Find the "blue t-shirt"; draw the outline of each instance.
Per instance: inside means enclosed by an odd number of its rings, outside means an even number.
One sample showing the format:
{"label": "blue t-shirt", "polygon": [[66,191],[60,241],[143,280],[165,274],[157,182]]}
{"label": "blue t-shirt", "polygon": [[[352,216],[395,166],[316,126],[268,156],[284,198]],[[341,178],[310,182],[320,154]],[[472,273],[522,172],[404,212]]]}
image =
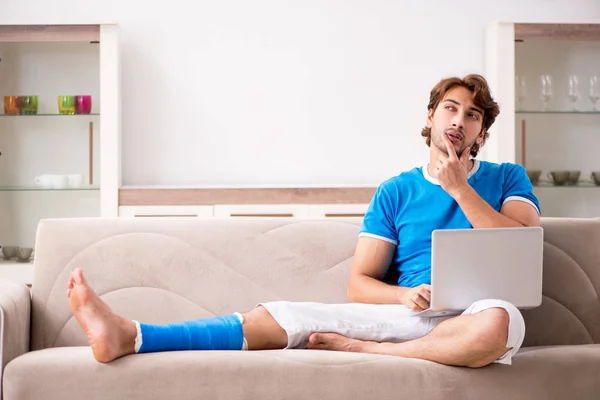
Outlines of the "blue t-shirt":
{"label": "blue t-shirt", "polygon": [[[434,229],[466,229],[472,226],[457,203],[427,171],[427,165],[407,171],[382,183],[375,192],[363,221],[360,236],[370,236],[390,242],[397,245],[391,267],[397,269],[400,274],[398,281],[399,286],[413,287],[426,283],[431,284],[431,236]],[[531,204],[540,212],[539,200],[533,193],[533,188],[522,166],[510,163],[498,164],[484,161],[474,160],[474,165],[467,175],[469,185],[492,207],[499,212],[504,203],[510,201],[521,201]]]}

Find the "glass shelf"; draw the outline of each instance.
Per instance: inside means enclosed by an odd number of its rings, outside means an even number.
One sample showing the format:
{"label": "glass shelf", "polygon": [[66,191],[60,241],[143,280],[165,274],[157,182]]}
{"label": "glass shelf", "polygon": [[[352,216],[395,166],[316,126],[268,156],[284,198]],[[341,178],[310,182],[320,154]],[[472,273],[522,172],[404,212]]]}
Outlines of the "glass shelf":
{"label": "glass shelf", "polygon": [[583,115],[589,115],[600,114],[600,111],[586,110],[588,111],[556,110],[549,110],[545,111],[537,110],[519,110],[514,113],[519,114],[560,114]]}
{"label": "glass shelf", "polygon": [[101,189],[96,186],[85,186],[74,188],[64,188],[60,189],[44,188],[37,186],[0,186],[0,191],[96,191]]}
{"label": "glass shelf", "polygon": [[600,185],[595,185],[594,183],[588,182],[582,182],[575,185],[570,185],[566,184],[562,185],[555,185],[551,183],[547,182],[540,182],[538,183],[533,185],[534,189],[537,188],[592,188],[596,188],[600,189]]}
{"label": "glass shelf", "polygon": [[23,265],[32,265],[34,261],[33,258],[30,259],[26,261],[21,261],[14,258],[10,260],[7,260],[3,259],[0,255],[0,268],[4,266],[5,265],[12,265],[16,266]]}
{"label": "glass shelf", "polygon": [[0,117],[44,117],[49,116],[68,117],[74,117],[93,116],[97,116],[101,115],[99,113],[83,114],[64,115],[62,114],[50,114],[46,113],[48,114],[39,114],[25,115],[17,114],[19,115],[11,114],[0,114]]}

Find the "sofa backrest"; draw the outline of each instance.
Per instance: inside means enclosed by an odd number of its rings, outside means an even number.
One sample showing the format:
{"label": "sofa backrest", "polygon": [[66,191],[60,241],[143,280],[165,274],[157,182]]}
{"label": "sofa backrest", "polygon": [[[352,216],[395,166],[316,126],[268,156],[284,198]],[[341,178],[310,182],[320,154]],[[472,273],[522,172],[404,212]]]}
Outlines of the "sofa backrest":
{"label": "sofa backrest", "polygon": [[523,311],[526,323],[526,334],[524,346],[600,343],[600,218],[543,218],[544,239],[543,301],[541,306],[535,309]]}
{"label": "sofa backrest", "polygon": [[[219,219],[179,218],[92,218],[43,220],[38,227],[32,300],[32,325],[31,348],[35,350],[51,347],[87,345],[87,341],[69,309],[66,288],[69,275],[75,267],[82,268],[89,282],[114,311],[128,318],[150,323],[165,323],[249,310],[260,302],[283,300],[333,303],[346,302],[346,286],[355,246],[362,220],[358,218],[320,220],[252,217]],[[600,284],[600,220],[584,219],[545,219],[544,301],[542,307],[524,312],[528,325],[526,345],[600,343],[600,303],[598,299]]]}
{"label": "sofa backrest", "polygon": [[128,318],[150,323],[164,323],[251,310],[257,303],[284,299],[299,301],[344,302],[346,298],[346,283],[362,219],[315,221],[311,220],[267,217],[231,218],[217,219],[149,217],[145,218],[83,219],[58,219],[41,221],[37,232],[34,279],[32,289],[32,349],[88,344],[69,309],[66,295],[67,281],[72,270],[77,267],[82,268],[88,281],[113,310]]}

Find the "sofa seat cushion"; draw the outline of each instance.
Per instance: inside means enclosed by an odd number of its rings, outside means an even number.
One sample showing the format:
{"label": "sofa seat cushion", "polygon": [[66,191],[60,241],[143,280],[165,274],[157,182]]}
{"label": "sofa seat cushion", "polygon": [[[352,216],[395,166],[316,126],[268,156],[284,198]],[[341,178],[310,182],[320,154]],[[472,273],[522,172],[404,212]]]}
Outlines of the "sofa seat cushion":
{"label": "sofa seat cushion", "polygon": [[421,360],[365,354],[304,350],[291,350],[236,352],[211,351],[199,352],[170,352],[128,356],[107,364],[98,363],[93,358],[89,347],[75,347],[53,348],[31,352],[17,358],[7,365],[4,378],[4,400],[122,399],[141,398],[148,399],[360,399],[504,399],[597,399],[600,392],[600,345],[580,345],[528,348],[524,348],[514,357],[512,366],[495,364],[481,369],[456,368]]}

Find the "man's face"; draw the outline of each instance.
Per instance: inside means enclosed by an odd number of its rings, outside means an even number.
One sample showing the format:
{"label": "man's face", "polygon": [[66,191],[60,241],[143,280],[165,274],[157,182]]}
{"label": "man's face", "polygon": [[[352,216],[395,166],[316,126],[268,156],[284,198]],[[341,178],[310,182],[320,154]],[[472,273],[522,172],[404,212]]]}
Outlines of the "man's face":
{"label": "man's face", "polygon": [[482,129],[483,117],[483,110],[479,107],[475,106],[473,102],[473,95],[468,89],[461,86],[457,86],[448,91],[445,96],[438,105],[435,111],[430,110],[427,119],[427,126],[431,128],[431,146],[435,146],[438,150],[445,154],[449,154],[447,148],[443,140],[443,135],[447,135],[454,147],[456,152],[459,157],[467,146],[471,147],[474,143],[482,144],[485,133]]}

